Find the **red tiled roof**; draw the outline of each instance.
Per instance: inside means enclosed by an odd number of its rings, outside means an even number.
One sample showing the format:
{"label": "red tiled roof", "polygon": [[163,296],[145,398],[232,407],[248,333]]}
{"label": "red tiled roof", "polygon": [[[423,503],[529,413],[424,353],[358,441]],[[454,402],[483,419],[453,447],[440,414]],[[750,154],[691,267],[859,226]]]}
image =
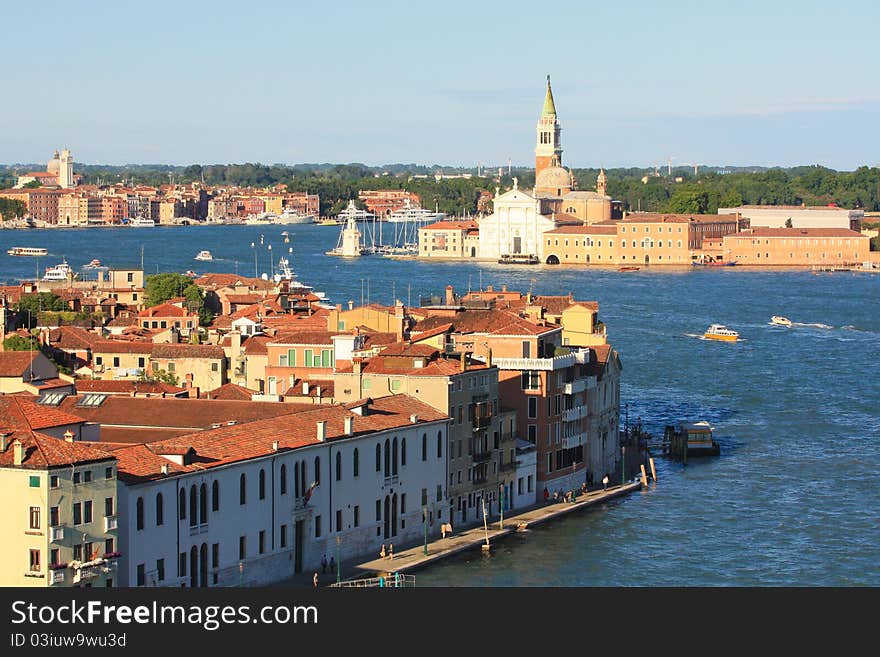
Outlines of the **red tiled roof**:
{"label": "red tiled roof", "polygon": [[101,340],[95,342],[92,347],[93,355],[120,353],[121,354],[151,354],[153,347],[153,342],[121,340]]}
{"label": "red tiled roof", "polygon": [[540,335],[555,330],[559,330],[559,326],[542,326],[530,320],[520,317],[517,313],[510,310],[496,308],[488,311],[466,311],[458,313],[452,317],[446,316],[438,316],[430,317],[416,324],[415,330],[427,330],[451,322],[454,326],[454,333],[476,333],[500,335]]}
{"label": "red tiled roof", "polygon": [[332,336],[340,334],[326,331],[303,331],[293,332],[285,331],[283,332],[279,331],[279,334],[274,337],[270,344],[285,345],[332,345]]}
{"label": "red tiled roof", "polygon": [[628,223],[688,223],[693,222],[704,223],[727,222],[735,222],[738,217],[734,214],[710,215],[665,213],[638,212],[626,214],[621,221]]}
{"label": "red tiled roof", "polygon": [[[307,381],[309,386],[309,391],[307,396],[312,397],[317,397],[318,391],[320,387],[321,398],[334,397],[335,385],[333,380],[318,380],[312,379]],[[303,396],[303,379],[297,379],[293,386],[289,387],[285,393],[285,396]]]}
{"label": "red tiled roof", "polygon": [[75,326],[62,326],[58,328],[50,330],[49,335],[50,345],[60,349],[78,349],[82,350],[91,349],[93,345],[102,339],[97,334]]}
{"label": "red tiled roof", "polygon": [[379,354],[383,356],[394,356],[431,357],[438,353],[438,349],[430,345],[422,344],[413,344],[405,342],[397,342],[383,348]]}
{"label": "red tiled roof", "polygon": [[786,228],[782,227],[778,228],[755,227],[736,233],[726,235],[725,238],[772,237],[824,237],[859,238],[870,239],[858,232],[847,229],[837,228]]}
{"label": "red tiled roof", "polygon": [[41,353],[38,351],[9,351],[5,352],[0,352],[0,377],[21,377],[31,364],[37,357]]}
{"label": "red tiled roof", "polygon": [[247,339],[244,343],[244,350],[247,355],[254,355],[267,354],[266,344],[272,340],[271,336],[263,335],[255,335],[247,338]]}
{"label": "red tiled roof", "polygon": [[588,225],[578,224],[580,225],[568,225],[543,232],[544,234],[587,235],[616,235],[617,231],[617,226],[608,226],[596,224]]}
{"label": "red tiled roof", "polygon": [[415,341],[421,341],[445,333],[453,328],[453,323],[445,323],[433,329],[417,332],[411,330],[411,338]]}
{"label": "red tiled roof", "polygon": [[479,224],[475,221],[439,221],[422,227],[421,230],[458,230],[479,229]]}
{"label": "red tiled roof", "polygon": [[143,310],[138,313],[138,318],[167,317],[193,317],[196,313],[191,313],[185,309],[169,303],[164,303]]}
{"label": "red tiled roof", "polygon": [[232,383],[227,383],[213,390],[201,394],[200,397],[205,399],[228,400],[251,401],[253,394],[258,394],[258,391],[251,390],[245,387]]}
{"label": "red tiled roof", "polygon": [[74,424],[81,424],[87,421],[84,418],[64,411],[56,407],[38,404],[35,398],[15,395],[0,396],[0,428],[31,430],[37,430]]}
{"label": "red tiled roof", "polygon": [[139,394],[155,394],[159,395],[163,393],[175,395],[185,392],[185,389],[167,383],[155,381],[83,379],[77,379],[75,385],[78,393],[92,392],[96,393],[121,394],[129,394],[133,392]]}
{"label": "red tiled roof", "polygon": [[5,451],[0,452],[0,466],[13,467],[14,463],[15,441],[19,440],[24,448],[24,458],[20,467],[35,469],[39,469],[115,459],[114,455],[108,453],[95,444],[81,441],[70,442],[40,433],[26,430],[16,430],[9,438],[8,445]]}

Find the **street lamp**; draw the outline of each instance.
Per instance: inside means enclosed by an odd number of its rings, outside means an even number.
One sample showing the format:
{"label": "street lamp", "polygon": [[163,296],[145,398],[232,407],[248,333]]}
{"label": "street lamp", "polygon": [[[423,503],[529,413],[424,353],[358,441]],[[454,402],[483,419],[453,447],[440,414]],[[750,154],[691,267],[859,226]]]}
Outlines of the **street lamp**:
{"label": "street lamp", "polygon": [[271,279],[274,275],[274,268],[271,253],[272,247],[270,243],[267,248],[270,262],[270,277]]}
{"label": "street lamp", "polygon": [[427,556],[428,554],[428,512],[427,507],[423,507],[423,514],[424,534],[425,538],[424,547],[424,555]]}
{"label": "street lamp", "polygon": [[503,482],[499,485],[500,493],[499,501],[500,515],[500,529],[503,529],[503,521],[504,499],[504,489],[505,487]]}
{"label": "street lamp", "polygon": [[621,473],[621,485],[625,484],[625,455],[626,447],[625,445],[621,447],[622,454]]}

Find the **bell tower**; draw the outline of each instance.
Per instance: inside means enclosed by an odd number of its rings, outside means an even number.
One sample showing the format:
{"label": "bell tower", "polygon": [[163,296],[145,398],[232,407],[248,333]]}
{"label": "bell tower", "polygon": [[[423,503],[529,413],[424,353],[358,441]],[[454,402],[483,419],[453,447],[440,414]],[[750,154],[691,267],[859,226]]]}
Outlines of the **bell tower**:
{"label": "bell tower", "polygon": [[604,169],[600,169],[600,172],[597,177],[597,193],[604,196],[607,195],[607,178]]}
{"label": "bell tower", "polygon": [[542,170],[550,166],[562,166],[561,127],[558,120],[550,82],[550,78],[548,74],[546,93],[541,116],[537,124],[537,136],[535,154],[536,179]]}

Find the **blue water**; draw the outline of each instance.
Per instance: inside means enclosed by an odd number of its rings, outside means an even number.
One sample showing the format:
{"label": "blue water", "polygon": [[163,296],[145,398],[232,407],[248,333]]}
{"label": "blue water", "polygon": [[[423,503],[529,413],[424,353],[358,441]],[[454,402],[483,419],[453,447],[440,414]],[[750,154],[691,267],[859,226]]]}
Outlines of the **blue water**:
{"label": "blue water", "polygon": [[[876,348],[880,337],[880,276],[860,273],[813,274],[808,271],[767,271],[732,268],[669,271],[657,269],[626,273],[610,270],[405,261],[371,257],[343,261],[323,254],[337,243],[338,228],[306,225],[267,228],[242,226],[0,231],[0,282],[10,283],[60,261],[63,255],[76,269],[96,257],[113,266],[139,266],[142,245],[145,271],[236,272],[252,277],[254,270],[269,273],[269,244],[275,260],[293,246],[291,263],[298,276],[337,303],[368,301],[390,303],[395,296],[416,306],[420,295],[441,293],[447,282],[460,291],[489,284],[545,294],[565,294],[596,301],[624,367],[621,398],[631,422],[639,417],[655,435],[677,418],[706,419],[716,426],[723,453],[715,459],[683,465],[657,459],[659,483],[626,498],[497,543],[488,557],[478,551],[416,573],[418,586],[879,586],[880,490],[877,474],[880,462],[879,383]],[[698,338],[709,324],[718,322],[738,330],[742,340],[732,345]],[[37,259],[6,256],[8,246],[45,246],[51,256]],[[796,324],[789,330],[768,325],[771,315],[785,315]],[[210,249],[217,260],[206,263],[192,260],[200,249]],[[281,230],[291,232],[290,244],[282,243]]]}

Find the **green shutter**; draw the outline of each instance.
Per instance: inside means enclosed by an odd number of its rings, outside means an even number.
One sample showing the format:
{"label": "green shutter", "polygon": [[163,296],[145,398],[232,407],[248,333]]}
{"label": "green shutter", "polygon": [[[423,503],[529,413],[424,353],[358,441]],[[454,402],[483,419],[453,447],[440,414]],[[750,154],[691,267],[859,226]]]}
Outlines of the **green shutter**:
{"label": "green shutter", "polygon": [[292,367],[296,365],[296,349],[288,349],[288,366]]}
{"label": "green shutter", "polygon": [[345,321],[340,320],[339,322],[338,320],[338,329],[336,330],[343,331],[345,330]]}
{"label": "green shutter", "polygon": [[313,357],[313,353],[311,349],[306,349],[304,357],[304,367],[312,367]]}
{"label": "green shutter", "polygon": [[29,479],[29,487],[35,488],[39,488],[40,486],[40,477],[38,476],[30,476]]}

